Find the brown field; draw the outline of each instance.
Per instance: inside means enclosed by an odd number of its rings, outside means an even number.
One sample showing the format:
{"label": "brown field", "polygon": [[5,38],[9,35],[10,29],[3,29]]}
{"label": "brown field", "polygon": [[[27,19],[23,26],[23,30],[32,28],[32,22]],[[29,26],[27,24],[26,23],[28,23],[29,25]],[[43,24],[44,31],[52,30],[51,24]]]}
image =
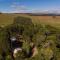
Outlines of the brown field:
{"label": "brown field", "polygon": [[31,17],[33,22],[37,23],[48,24],[52,25],[53,26],[60,27],[60,16],[52,17],[54,16],[33,16]]}
{"label": "brown field", "polygon": [[13,23],[15,17],[20,16],[28,17],[32,19],[33,23],[36,23],[41,24],[39,23],[44,24],[48,24],[53,26],[60,27],[60,16],[52,17],[54,16],[30,16],[26,14],[0,14],[0,26],[3,25],[5,26]]}

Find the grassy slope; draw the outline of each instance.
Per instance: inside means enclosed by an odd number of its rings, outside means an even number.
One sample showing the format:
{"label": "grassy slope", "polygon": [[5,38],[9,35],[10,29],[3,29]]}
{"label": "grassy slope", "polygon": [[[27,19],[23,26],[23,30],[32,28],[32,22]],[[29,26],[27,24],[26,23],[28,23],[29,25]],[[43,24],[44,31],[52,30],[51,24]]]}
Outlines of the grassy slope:
{"label": "grassy slope", "polygon": [[29,16],[25,14],[0,14],[0,25],[4,25],[5,26],[9,24],[12,24],[14,19],[14,17],[20,16],[24,16],[32,18],[32,20],[35,24],[36,23],[49,24],[55,26],[60,27],[60,16],[58,16],[55,18],[54,18],[51,16]]}

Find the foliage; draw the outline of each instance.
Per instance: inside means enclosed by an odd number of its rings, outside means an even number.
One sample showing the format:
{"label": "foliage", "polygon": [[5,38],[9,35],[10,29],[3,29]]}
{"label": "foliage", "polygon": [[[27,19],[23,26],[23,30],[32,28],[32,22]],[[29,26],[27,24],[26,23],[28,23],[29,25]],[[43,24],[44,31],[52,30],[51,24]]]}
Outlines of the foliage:
{"label": "foliage", "polygon": [[[44,25],[44,26],[40,24],[33,24],[31,19],[30,18],[18,16],[18,18],[17,16],[14,20],[14,23],[8,26],[2,28],[1,26],[0,31],[0,60],[3,56],[2,57],[2,52],[5,51],[6,55],[6,60],[7,60],[11,59],[10,60],[12,59],[11,56],[10,52],[11,53],[9,50],[10,47],[9,47],[7,31],[10,32],[11,36],[16,36],[18,34],[23,36],[23,40],[22,38],[23,42],[23,46],[22,47],[24,51],[22,52],[17,53],[20,55],[16,58],[14,59],[18,60],[21,59],[21,60],[25,59],[23,60],[44,60],[44,56],[45,54],[46,55],[45,60],[51,60],[47,57],[51,57],[50,56],[53,52],[54,58],[52,59],[56,59],[59,60],[60,54],[60,47],[58,49],[57,45],[59,45],[60,46],[60,37],[59,39],[60,35],[60,30],[52,26],[48,25]],[[24,54],[29,52],[30,44],[30,42],[32,42],[37,46],[39,53],[38,55],[33,58],[32,57],[28,58],[24,56],[27,54]],[[49,41],[50,45],[48,48],[43,48],[45,43],[47,43],[45,42]],[[44,54],[44,55],[40,53],[42,52],[41,51],[42,49]]]}

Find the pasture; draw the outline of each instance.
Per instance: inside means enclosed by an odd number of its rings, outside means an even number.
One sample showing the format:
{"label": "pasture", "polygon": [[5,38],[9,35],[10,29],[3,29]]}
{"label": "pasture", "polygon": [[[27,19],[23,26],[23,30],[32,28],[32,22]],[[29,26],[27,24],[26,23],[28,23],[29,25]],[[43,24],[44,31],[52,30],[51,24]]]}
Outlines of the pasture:
{"label": "pasture", "polygon": [[60,16],[56,16],[55,18],[52,16],[30,16],[27,14],[0,14],[0,27],[2,25],[6,26],[13,23],[15,17],[20,16],[28,17],[31,18],[33,23],[42,24],[47,24],[51,25],[55,27],[60,27]]}

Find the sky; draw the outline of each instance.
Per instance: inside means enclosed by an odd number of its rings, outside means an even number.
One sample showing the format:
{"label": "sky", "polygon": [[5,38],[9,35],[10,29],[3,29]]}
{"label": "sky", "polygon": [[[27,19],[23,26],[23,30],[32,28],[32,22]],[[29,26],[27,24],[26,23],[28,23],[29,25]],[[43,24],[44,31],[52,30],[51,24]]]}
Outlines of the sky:
{"label": "sky", "polygon": [[60,13],[60,0],[0,0],[0,12],[7,13],[25,13],[38,12],[55,12]]}

